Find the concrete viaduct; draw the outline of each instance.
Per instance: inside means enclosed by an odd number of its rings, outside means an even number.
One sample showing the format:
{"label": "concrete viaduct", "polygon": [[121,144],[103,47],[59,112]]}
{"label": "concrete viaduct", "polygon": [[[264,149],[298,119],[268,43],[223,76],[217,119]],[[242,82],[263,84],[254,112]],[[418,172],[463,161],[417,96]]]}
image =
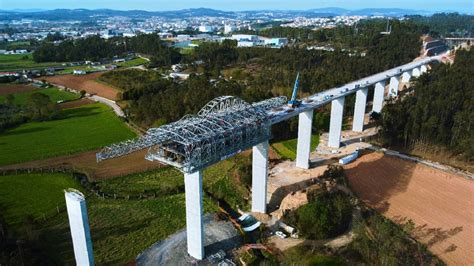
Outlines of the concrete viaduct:
{"label": "concrete viaduct", "polygon": [[[136,140],[124,142],[107,147],[97,154],[98,161],[120,156],[149,147],[148,160],[156,160],[175,167],[184,173],[186,210],[187,246],[189,255],[199,260],[204,258],[203,206],[202,201],[203,195],[202,184],[203,170],[213,164],[226,159],[248,148],[252,148],[252,212],[266,213],[269,140],[271,136],[271,125],[272,125],[299,115],[296,166],[305,169],[309,167],[313,110],[331,103],[331,113],[328,145],[336,149],[340,147],[341,131],[345,96],[355,93],[356,98],[352,131],[362,132],[364,128],[364,118],[367,100],[368,90],[374,87],[373,111],[381,112],[385,97],[397,97],[400,82],[409,82],[412,77],[417,77],[427,71],[427,63],[442,60],[439,55],[422,59],[331,89],[313,95],[303,99],[300,106],[293,108],[286,106],[286,97],[279,97],[252,104],[248,104],[237,98],[227,96],[218,98],[210,102],[195,116],[186,116],[176,122],[156,128],[149,129],[145,135]],[[389,94],[385,96],[385,87],[388,82]]]}

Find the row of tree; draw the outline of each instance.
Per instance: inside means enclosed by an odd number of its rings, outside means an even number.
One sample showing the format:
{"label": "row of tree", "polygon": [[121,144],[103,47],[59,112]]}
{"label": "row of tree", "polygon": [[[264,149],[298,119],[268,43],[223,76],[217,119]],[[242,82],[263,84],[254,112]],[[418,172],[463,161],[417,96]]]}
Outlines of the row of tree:
{"label": "row of tree", "polygon": [[151,67],[174,64],[181,60],[181,54],[175,49],[168,46],[165,42],[161,40],[157,34],[141,34],[134,37],[116,37],[108,39],[104,39],[97,35],[91,36],[87,38],[72,40],[69,39],[63,40],[59,43],[54,43],[55,35],[50,35],[35,51],[32,58],[37,62],[51,62],[86,61],[84,60],[99,61],[106,59],[110,59],[116,56],[124,56],[130,53],[141,53],[151,56]]}
{"label": "row of tree", "polygon": [[384,142],[389,145],[401,145],[407,147],[413,147],[418,144],[446,147],[455,154],[460,156],[469,161],[474,159],[474,137],[473,132],[474,122],[474,85],[472,81],[472,73],[474,73],[474,50],[468,51],[462,50],[457,52],[454,64],[442,64],[435,66],[430,73],[420,77],[410,91],[403,96],[400,100],[389,104],[384,107],[382,114],[382,128],[381,135]]}

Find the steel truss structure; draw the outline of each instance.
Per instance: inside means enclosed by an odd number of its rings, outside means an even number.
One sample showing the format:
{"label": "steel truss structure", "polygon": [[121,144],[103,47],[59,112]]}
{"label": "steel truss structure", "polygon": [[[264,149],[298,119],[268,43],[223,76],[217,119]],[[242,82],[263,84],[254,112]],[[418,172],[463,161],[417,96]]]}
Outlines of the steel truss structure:
{"label": "steel truss structure", "polygon": [[125,155],[146,148],[150,149],[145,159],[159,161],[173,166],[186,173],[191,173],[230,157],[263,141],[268,140],[271,136],[271,123],[267,112],[288,102],[286,97],[276,97],[252,104],[248,103],[237,97],[229,96],[223,96],[214,99],[207,104],[195,115],[187,115],[178,121],[155,128],[149,129],[145,135],[135,140],[131,140],[109,146],[96,154],[97,161],[108,159]]}

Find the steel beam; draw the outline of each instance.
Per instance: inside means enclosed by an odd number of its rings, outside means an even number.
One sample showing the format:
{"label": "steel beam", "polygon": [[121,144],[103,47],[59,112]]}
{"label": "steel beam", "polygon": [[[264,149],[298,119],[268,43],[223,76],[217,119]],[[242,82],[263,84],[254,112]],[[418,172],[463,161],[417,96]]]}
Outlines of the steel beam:
{"label": "steel beam", "polygon": [[330,122],[329,137],[328,146],[334,148],[339,148],[340,146],[340,142],[342,126],[343,115],[344,103],[345,97],[341,97],[332,101],[331,106],[331,113]]}
{"label": "steel beam", "polygon": [[185,189],[186,213],[186,222],[187,244],[188,254],[196,259],[201,260],[204,258],[204,245],[203,222],[202,186],[202,171],[197,171],[193,173],[184,173]]}
{"label": "steel beam", "polygon": [[269,145],[268,141],[265,141],[253,147],[252,160],[252,212],[266,213],[267,186],[268,170],[268,155]]}
{"label": "steel beam", "polygon": [[353,123],[352,130],[356,132],[362,132],[363,130],[366,104],[368,92],[368,88],[364,88],[359,90],[356,93],[356,99],[354,111]]}
{"label": "steel beam", "polygon": [[307,169],[309,168],[309,160],[311,149],[312,124],[313,116],[313,109],[300,113],[299,115],[298,134],[297,145],[296,166],[300,168]]}

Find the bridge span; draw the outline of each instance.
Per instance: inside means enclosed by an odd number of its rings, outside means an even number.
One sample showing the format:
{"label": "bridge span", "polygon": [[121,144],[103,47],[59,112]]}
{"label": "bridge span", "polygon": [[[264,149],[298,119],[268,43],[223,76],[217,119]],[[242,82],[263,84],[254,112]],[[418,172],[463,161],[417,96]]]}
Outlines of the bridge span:
{"label": "bridge span", "polygon": [[[145,135],[137,139],[115,144],[105,148],[95,156],[100,161],[120,156],[149,147],[149,152],[145,159],[158,161],[175,167],[184,173],[186,209],[187,245],[189,255],[199,260],[204,258],[204,248],[202,190],[202,172],[207,167],[252,147],[252,211],[265,213],[267,202],[268,152],[272,125],[299,115],[296,167],[308,169],[310,152],[313,111],[331,102],[331,114],[328,146],[338,149],[340,144],[345,96],[355,93],[356,99],[352,131],[363,132],[365,110],[369,88],[374,87],[373,111],[380,112],[385,98],[397,97],[400,82],[409,82],[412,77],[417,77],[427,71],[427,64],[441,60],[442,55],[426,58],[387,70],[310,96],[302,100],[301,105],[296,108],[287,107],[286,97],[277,97],[250,104],[238,98],[229,96],[219,97],[210,102],[196,115],[187,115],[180,120],[157,128],[150,128]],[[385,96],[385,86],[388,81],[389,93]]]}

